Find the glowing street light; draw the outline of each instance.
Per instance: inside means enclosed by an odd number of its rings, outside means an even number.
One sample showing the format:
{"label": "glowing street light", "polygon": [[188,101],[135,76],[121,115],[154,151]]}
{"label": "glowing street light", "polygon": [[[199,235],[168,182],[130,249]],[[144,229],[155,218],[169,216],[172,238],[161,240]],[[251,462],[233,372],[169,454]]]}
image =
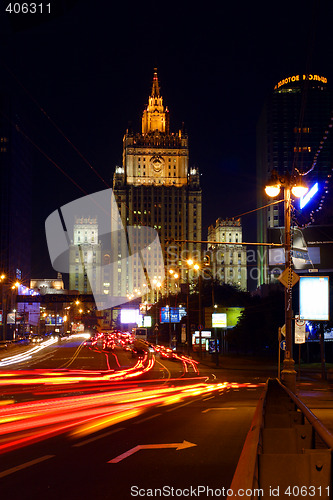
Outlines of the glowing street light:
{"label": "glowing street light", "polygon": [[201,269],[200,265],[192,260],[193,259],[188,259],[187,262],[188,266],[192,268],[194,270],[198,272],[199,295],[199,326],[198,324],[199,330],[199,354],[200,360],[202,357],[202,343],[201,345],[202,339],[202,313],[201,308],[202,310],[201,299],[202,277],[201,273],[199,272]]}
{"label": "glowing street light", "polygon": [[[301,176],[294,176],[287,173],[284,175],[280,175],[274,170],[269,184],[265,188],[265,192],[270,197],[276,197],[280,192],[281,186],[284,190],[284,209],[285,215],[284,219],[285,235],[285,267],[290,277],[292,271],[291,248],[291,210],[292,206],[291,193],[296,197],[304,196],[308,190],[307,186],[305,185]],[[290,282],[285,289],[285,327],[286,349],[284,353],[283,368],[281,372],[281,377],[287,387],[294,392],[296,391],[296,372],[294,368],[295,364],[292,355],[292,286]]]}

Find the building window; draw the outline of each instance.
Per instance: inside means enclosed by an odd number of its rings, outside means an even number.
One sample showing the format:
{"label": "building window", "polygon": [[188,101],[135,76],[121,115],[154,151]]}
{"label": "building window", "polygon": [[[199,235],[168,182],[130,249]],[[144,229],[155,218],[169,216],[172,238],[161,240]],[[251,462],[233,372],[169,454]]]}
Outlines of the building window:
{"label": "building window", "polygon": [[295,145],[294,150],[294,152],[311,152],[311,148],[310,146],[296,147]]}

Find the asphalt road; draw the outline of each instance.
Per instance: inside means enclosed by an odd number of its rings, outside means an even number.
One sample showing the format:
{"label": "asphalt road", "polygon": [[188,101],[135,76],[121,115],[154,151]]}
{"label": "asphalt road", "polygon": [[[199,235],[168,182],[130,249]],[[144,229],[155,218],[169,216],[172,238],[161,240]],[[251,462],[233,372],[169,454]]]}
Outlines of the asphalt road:
{"label": "asphalt road", "polygon": [[[132,355],[132,352],[116,347],[113,349],[103,349],[101,340],[93,347],[84,339],[77,339],[69,338],[54,343],[32,354],[28,359],[19,359],[11,365],[0,365],[0,371],[15,370],[28,370],[32,369],[39,370],[43,369],[52,370],[89,370],[94,371],[117,370],[133,367],[137,361],[137,357]],[[147,373],[146,378],[169,378],[183,375],[184,369],[182,363],[171,362],[157,356],[155,365],[152,370]],[[28,353],[35,346],[30,345],[17,348],[2,354],[0,360],[18,354]],[[188,364],[188,374],[192,375],[195,373],[192,366]]]}
{"label": "asphalt road", "polygon": [[[121,366],[125,367],[134,365],[135,361],[127,351],[116,351],[120,358],[119,360],[112,350],[107,351],[103,351],[100,341],[95,349],[90,348],[89,343],[85,345],[86,339],[77,339],[69,338],[54,343],[33,353],[28,359],[19,360],[11,365],[0,366],[0,370],[17,369],[61,369],[100,370],[117,369]],[[21,353],[29,352],[37,346],[30,345],[19,347],[1,354],[1,359]],[[43,347],[41,345],[36,347]]]}
{"label": "asphalt road", "polygon": [[[117,348],[106,352],[99,344],[93,348],[76,339],[68,339],[51,345],[37,352],[30,358],[2,368],[3,371],[13,370],[13,377],[38,377],[27,381],[25,385],[14,386],[10,374],[2,375],[2,396],[4,404],[15,402],[24,406],[36,402],[42,406],[32,408],[34,418],[39,419],[38,408],[42,411],[56,398],[56,418],[73,410],[60,407],[73,396],[79,405],[84,397],[103,398],[104,391],[118,395],[126,387],[126,398],[133,391],[140,391],[145,398],[148,389],[156,389],[152,396],[157,402],[140,410],[140,414],[117,423],[108,423],[88,434],[72,436],[71,432],[63,432],[53,437],[1,454],[0,483],[1,498],[8,500],[41,499],[45,500],[126,499],[151,495],[153,489],[157,488],[157,496],[178,496],[182,489],[184,496],[204,496],[202,488],[209,488],[221,491],[229,486],[260,395],[263,389],[262,380],[243,371],[238,377],[240,383],[235,383],[235,374],[202,365],[200,375],[195,368],[196,364],[186,363],[180,359],[170,359],[157,355],[153,368],[134,380],[119,382],[91,380],[68,384],[52,379],[53,374],[65,373],[73,375],[91,370],[95,373],[134,367],[137,360],[131,353]],[[176,392],[184,386],[194,387],[204,383],[216,388],[212,391],[158,402],[158,398],[166,387]],[[25,419],[15,420],[15,404],[13,406],[13,425],[24,425]],[[41,373],[51,377],[46,383],[37,381]],[[147,362],[155,355],[150,352]],[[27,427],[27,435],[34,430]]]}
{"label": "asphalt road", "polygon": [[[155,407],[144,415],[75,440],[64,435],[3,455],[1,460],[0,483],[1,497],[7,500],[22,499],[73,500],[122,499],[149,496],[149,490],[157,488],[172,496],[172,488],[185,491],[185,496],[189,488],[207,487],[220,490],[229,486],[262,389],[261,385],[254,387],[240,387],[236,386],[224,388],[211,394],[197,397],[172,405]],[[192,444],[182,449],[175,448],[185,441]]]}

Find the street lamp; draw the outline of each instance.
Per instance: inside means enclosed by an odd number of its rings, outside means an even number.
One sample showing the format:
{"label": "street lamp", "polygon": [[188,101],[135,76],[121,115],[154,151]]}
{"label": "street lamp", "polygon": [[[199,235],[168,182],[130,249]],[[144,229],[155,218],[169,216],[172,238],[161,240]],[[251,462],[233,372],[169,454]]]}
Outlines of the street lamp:
{"label": "street lamp", "polygon": [[284,354],[283,367],[281,377],[287,387],[294,392],[296,391],[296,372],[294,368],[295,364],[292,355],[292,286],[291,281],[292,271],[291,248],[291,210],[292,206],[291,193],[296,197],[304,196],[308,189],[304,183],[301,176],[297,176],[287,173],[283,175],[279,175],[276,171],[273,170],[271,180],[265,188],[266,194],[270,197],[274,197],[278,195],[282,186],[284,192],[284,206],[285,258],[285,268],[288,274],[288,285],[285,289],[285,327],[286,349]]}
{"label": "street lamp", "polygon": [[5,323],[7,322],[6,307],[7,304],[5,304],[4,295],[4,283],[3,283],[6,277],[6,275],[2,273],[0,276],[1,292],[1,314],[2,332],[3,340],[6,340],[6,328]]}
{"label": "street lamp", "polygon": [[[167,282],[167,296],[168,306],[166,306],[170,309],[168,311],[169,317],[169,347],[172,348],[172,338],[171,311],[170,289],[170,284],[169,286]],[[175,270],[171,268],[170,270],[169,268],[170,279],[172,278],[176,281],[180,276],[178,272]]]}
{"label": "street lamp", "polygon": [[189,267],[198,272],[199,300],[199,320],[198,318],[199,324],[199,354],[200,360],[202,357],[202,343],[201,345],[202,339],[202,313],[201,308],[202,310],[201,301],[201,295],[202,281],[201,268],[199,264],[194,262],[191,258],[186,261]]}
{"label": "street lamp", "polygon": [[155,329],[154,329],[156,333],[156,346],[158,343],[158,335],[159,331],[158,326],[158,309],[157,305],[159,301],[159,291],[162,285],[162,283],[155,278],[153,280],[153,284],[155,285],[156,291],[156,298],[155,305],[156,309],[155,314]]}

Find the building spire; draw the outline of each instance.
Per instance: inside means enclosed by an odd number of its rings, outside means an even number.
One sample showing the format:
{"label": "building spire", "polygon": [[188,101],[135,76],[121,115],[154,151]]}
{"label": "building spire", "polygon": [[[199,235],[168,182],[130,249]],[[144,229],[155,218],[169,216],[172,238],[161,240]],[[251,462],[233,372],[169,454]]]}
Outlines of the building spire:
{"label": "building spire", "polygon": [[157,68],[154,68],[154,73],[152,89],[151,97],[158,98],[160,97],[160,92],[158,79],[157,72]]}
{"label": "building spire", "polygon": [[142,134],[152,133],[156,133],[156,132],[169,134],[169,113],[168,109],[163,107],[163,99],[160,93],[159,83],[157,73],[157,68],[154,68],[154,75],[151,94],[149,100],[147,108],[144,110],[142,120]]}

